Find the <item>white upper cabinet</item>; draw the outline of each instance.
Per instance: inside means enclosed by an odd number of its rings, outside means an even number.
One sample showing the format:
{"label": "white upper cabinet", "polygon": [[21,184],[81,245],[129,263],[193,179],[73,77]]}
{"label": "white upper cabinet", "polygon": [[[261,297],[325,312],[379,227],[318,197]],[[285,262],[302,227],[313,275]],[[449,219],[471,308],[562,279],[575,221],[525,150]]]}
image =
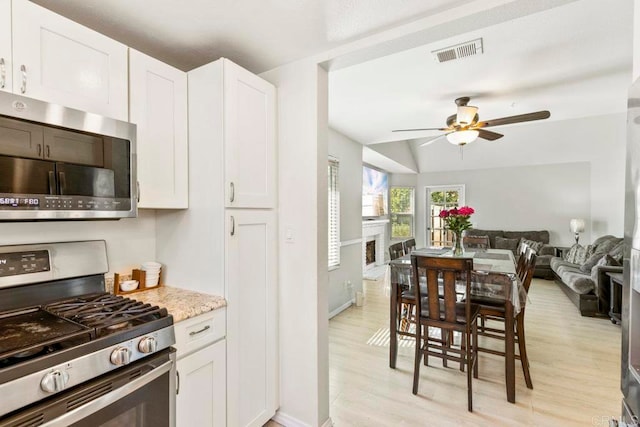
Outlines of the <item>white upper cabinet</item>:
{"label": "white upper cabinet", "polygon": [[224,109],[225,185],[226,207],[237,208],[274,208],[276,204],[276,178],[275,113],[275,87],[269,83],[230,61],[224,59]]}
{"label": "white upper cabinet", "polygon": [[[12,4],[13,64],[13,92],[34,98],[126,121],[128,117],[127,78],[127,46],[26,0],[14,0]],[[3,13],[0,20],[5,21],[7,16]],[[3,38],[0,38],[0,50],[3,45]]]}
{"label": "white upper cabinet", "polygon": [[130,107],[130,122],[137,124],[137,152],[138,180],[140,184],[140,208],[188,208],[188,126],[187,77],[186,73],[139,52],[131,49],[129,58],[130,62],[129,81]]}
{"label": "white upper cabinet", "polygon": [[11,37],[11,0],[0,0],[0,90],[11,92],[12,90],[12,68]]}

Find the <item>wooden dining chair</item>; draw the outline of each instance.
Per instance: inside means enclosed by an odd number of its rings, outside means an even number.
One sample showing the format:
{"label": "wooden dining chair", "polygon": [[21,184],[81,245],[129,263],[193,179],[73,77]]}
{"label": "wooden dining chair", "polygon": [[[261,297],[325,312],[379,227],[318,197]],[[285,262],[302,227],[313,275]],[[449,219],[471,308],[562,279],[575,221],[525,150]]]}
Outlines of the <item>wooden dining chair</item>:
{"label": "wooden dining chair", "polygon": [[[478,378],[477,351],[477,320],[480,307],[466,298],[465,302],[457,302],[456,277],[463,277],[467,295],[470,295],[470,279],[474,261],[470,258],[446,258],[411,255],[414,285],[417,292],[416,303],[416,335],[413,387],[413,394],[417,394],[420,375],[420,364],[424,356],[426,365],[429,356],[450,360],[459,362],[467,367],[468,411],[472,411],[472,376]],[[462,345],[457,349],[449,338],[454,331],[462,333]],[[441,340],[433,340],[428,336],[429,327],[441,328]],[[421,277],[426,279],[426,293],[419,285]]]}
{"label": "wooden dining chair", "polygon": [[466,249],[477,249],[484,250],[489,249],[490,245],[490,241],[488,236],[480,236],[471,235],[463,237],[463,247]]}
{"label": "wooden dining chair", "polygon": [[[488,320],[500,321],[504,323],[505,309],[504,301],[500,301],[499,298],[484,297],[472,296],[471,301],[480,305],[480,317],[484,319],[483,325],[478,333],[481,336],[503,340],[505,339],[505,330],[500,328],[489,327],[484,323]],[[515,319],[515,340],[518,345],[518,353],[514,357],[522,362],[521,363],[526,384],[528,389],[533,389],[530,371],[530,366],[526,349],[526,342],[524,320],[525,306],[522,306]],[[512,286],[512,278],[509,274],[490,272],[481,274],[477,273],[472,273],[472,282],[477,283],[483,281],[494,284],[501,284],[505,289]],[[528,293],[535,269],[536,252],[528,247],[524,268],[524,277],[521,282],[524,290]],[[504,356],[504,352],[479,346],[478,351]]]}
{"label": "wooden dining chair", "polygon": [[[397,325],[396,329],[398,334],[413,336],[413,334],[409,332],[410,326],[413,320],[413,315],[415,300],[415,294],[408,286],[400,291],[400,297],[397,302],[397,308],[398,318],[396,319]],[[399,242],[389,246],[389,251],[390,259],[393,260],[401,257],[405,255],[404,246],[403,242]],[[410,278],[407,282],[407,286],[409,283]]]}
{"label": "wooden dining chair", "polygon": [[404,253],[407,254],[411,254],[412,251],[416,248],[416,244],[415,239],[409,239],[403,242]]}

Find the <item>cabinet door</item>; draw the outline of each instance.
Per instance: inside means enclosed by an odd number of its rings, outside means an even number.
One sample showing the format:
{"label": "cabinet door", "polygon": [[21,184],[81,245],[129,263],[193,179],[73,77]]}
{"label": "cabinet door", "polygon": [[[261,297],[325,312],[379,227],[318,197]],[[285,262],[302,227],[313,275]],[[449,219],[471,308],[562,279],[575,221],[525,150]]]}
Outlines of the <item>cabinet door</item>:
{"label": "cabinet door", "polygon": [[11,33],[12,29],[11,20],[11,0],[0,0],[0,90],[11,92],[12,88],[12,37]]}
{"label": "cabinet door", "polygon": [[140,183],[140,200],[138,208],[188,208],[188,192],[187,77],[186,73],[134,50],[130,50],[130,121],[137,125],[137,151],[138,179]]}
{"label": "cabinet door", "polygon": [[274,86],[228,60],[224,60],[224,116],[226,207],[274,208],[276,204],[276,171],[275,124],[275,90]]}
{"label": "cabinet door", "polygon": [[227,334],[227,413],[229,426],[262,426],[276,413],[278,393],[277,332],[276,316],[277,310],[277,272],[275,212],[268,210],[226,210],[226,264]]}
{"label": "cabinet door", "polygon": [[225,341],[222,340],[177,361],[177,370],[179,378],[178,391],[176,399],[176,427],[222,427],[226,426],[225,373]]}
{"label": "cabinet door", "polygon": [[13,30],[13,92],[19,94],[46,101],[127,121],[127,46],[28,1],[21,0],[12,2]]}

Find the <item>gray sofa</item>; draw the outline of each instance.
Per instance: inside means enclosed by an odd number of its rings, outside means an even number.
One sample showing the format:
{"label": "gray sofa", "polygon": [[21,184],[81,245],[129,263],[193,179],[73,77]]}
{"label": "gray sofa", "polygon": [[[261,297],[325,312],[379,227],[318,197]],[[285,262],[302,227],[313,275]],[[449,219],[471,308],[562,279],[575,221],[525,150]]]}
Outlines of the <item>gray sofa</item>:
{"label": "gray sofa", "polygon": [[531,241],[540,243],[536,249],[537,255],[536,263],[534,273],[534,277],[549,279],[553,279],[554,276],[550,266],[550,261],[556,254],[556,247],[549,245],[549,232],[545,230],[539,231],[514,231],[492,230],[470,229],[465,231],[465,235],[488,236],[490,241],[490,247],[498,249],[510,249],[516,254],[517,249],[520,239],[526,239]]}
{"label": "gray sofa", "polygon": [[609,306],[610,293],[608,272],[617,272],[622,273],[623,268],[620,264],[622,260],[624,247],[623,239],[608,235],[596,239],[592,244],[585,247],[573,247],[565,254],[565,258],[555,257],[551,259],[550,265],[558,284],[580,311],[583,316],[606,316]]}

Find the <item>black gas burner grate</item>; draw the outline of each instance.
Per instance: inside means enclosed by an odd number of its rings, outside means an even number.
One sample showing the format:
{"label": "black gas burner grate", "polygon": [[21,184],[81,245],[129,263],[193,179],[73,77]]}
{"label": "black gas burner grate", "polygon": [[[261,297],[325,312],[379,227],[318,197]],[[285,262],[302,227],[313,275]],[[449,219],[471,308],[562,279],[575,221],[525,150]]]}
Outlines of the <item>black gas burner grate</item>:
{"label": "black gas burner grate", "polygon": [[44,307],[47,311],[85,326],[95,329],[98,335],[105,335],[129,327],[168,316],[166,309],[114,295],[103,293],[78,297],[48,305]]}

